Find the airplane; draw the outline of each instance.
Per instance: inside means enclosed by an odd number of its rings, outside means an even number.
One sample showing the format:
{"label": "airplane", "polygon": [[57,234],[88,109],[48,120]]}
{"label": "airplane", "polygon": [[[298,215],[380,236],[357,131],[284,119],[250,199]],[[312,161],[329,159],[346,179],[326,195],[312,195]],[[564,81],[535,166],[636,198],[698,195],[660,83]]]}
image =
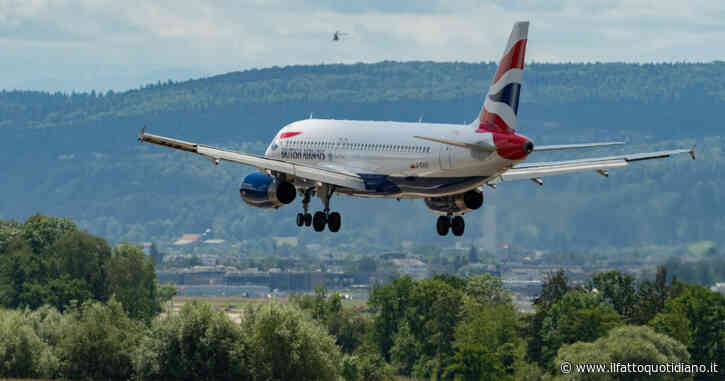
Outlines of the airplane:
{"label": "airplane", "polygon": [[[310,118],[293,122],[281,128],[268,146],[263,156],[243,153],[151,134],[142,129],[138,140],[202,155],[217,164],[222,160],[257,167],[260,171],[248,175],[241,181],[240,194],[242,200],[253,207],[276,209],[293,202],[298,194],[302,199],[302,212],[297,214],[296,224],[321,232],[327,227],[331,233],[341,229],[341,215],[330,207],[332,194],[371,198],[422,199],[432,212],[440,214],[436,222],[437,233],[444,237],[450,230],[455,237],[463,235],[465,228],[464,214],[480,208],[484,204],[483,186],[495,187],[502,182],[529,179],[542,186],[542,177],[582,172],[597,173],[608,178],[608,170],[626,166],[630,163],[688,153],[695,160],[694,148],[563,161],[524,163],[530,154],[537,152],[603,147],[624,144],[620,141],[593,143],[537,146],[530,139],[516,132],[516,125],[528,32],[530,22],[516,22],[514,26],[478,117],[471,124],[442,124],[381,121],[359,121]],[[322,201],[323,209],[311,215],[308,210],[311,199],[316,196]]]}
{"label": "airplane", "polygon": [[332,40],[334,42],[340,41],[342,37],[347,35],[347,33],[342,32],[338,30],[334,32]]}

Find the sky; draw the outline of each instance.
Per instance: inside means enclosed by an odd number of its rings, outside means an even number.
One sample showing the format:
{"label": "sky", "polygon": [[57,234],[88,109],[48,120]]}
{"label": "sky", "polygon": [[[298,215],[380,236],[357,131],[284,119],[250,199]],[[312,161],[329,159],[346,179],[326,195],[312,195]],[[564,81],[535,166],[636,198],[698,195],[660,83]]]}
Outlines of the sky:
{"label": "sky", "polygon": [[[0,0],[0,89],[59,91],[121,91],[160,81],[179,81],[247,69],[289,65],[421,60],[479,62],[498,61],[514,21],[531,21],[527,51],[527,62],[706,62],[725,59],[725,2],[694,0],[550,0],[544,1],[522,0],[461,1],[443,0],[381,0],[359,1],[331,0],[205,0]],[[332,42],[332,35],[337,30],[345,32],[341,42]]]}

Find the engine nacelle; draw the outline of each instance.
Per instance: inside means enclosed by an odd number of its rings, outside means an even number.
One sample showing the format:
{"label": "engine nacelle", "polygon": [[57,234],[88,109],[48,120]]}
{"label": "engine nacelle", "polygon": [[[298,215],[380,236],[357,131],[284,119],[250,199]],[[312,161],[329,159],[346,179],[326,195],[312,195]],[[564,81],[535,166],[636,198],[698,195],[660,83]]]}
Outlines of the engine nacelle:
{"label": "engine nacelle", "polygon": [[240,195],[243,201],[251,206],[261,208],[277,208],[290,203],[295,199],[297,193],[295,188],[291,183],[284,181],[280,181],[275,178],[260,172],[256,172],[245,177],[240,186]]}
{"label": "engine nacelle", "polygon": [[428,207],[428,208],[437,213],[444,214],[452,213],[453,214],[463,214],[477,209],[481,207],[483,203],[483,192],[479,189],[475,189],[456,195],[441,197],[425,198],[424,201]]}

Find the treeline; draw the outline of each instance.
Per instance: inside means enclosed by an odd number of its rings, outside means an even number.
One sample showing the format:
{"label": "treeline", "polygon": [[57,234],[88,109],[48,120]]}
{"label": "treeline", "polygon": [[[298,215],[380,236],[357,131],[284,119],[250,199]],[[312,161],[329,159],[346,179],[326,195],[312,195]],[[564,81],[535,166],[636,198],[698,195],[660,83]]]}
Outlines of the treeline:
{"label": "treeline", "polygon": [[68,309],[63,313],[51,307],[43,307],[37,310],[0,310],[0,377],[84,380],[253,380],[338,380],[341,373],[341,355],[333,339],[316,323],[296,308],[275,303],[246,309],[241,324],[232,322],[223,311],[216,311],[211,306],[194,303],[186,304],[178,314],[169,314],[155,319],[151,325],[129,318],[120,303],[113,299],[107,303],[90,302]]}
{"label": "treeline", "polygon": [[[452,380],[556,380],[592,379],[591,374],[561,373],[561,364],[605,364],[616,363],[651,364],[698,364],[685,372],[655,372],[648,380],[720,380],[722,373],[712,373],[711,364],[725,361],[725,297],[701,287],[674,281],[668,282],[662,269],[655,280],[639,282],[626,275],[614,272],[598,274],[586,286],[572,287],[562,272],[551,275],[536,303],[535,314],[519,313],[497,277],[480,275],[464,279],[446,275],[422,282],[400,277],[388,285],[375,287],[366,312],[344,307],[341,296],[318,287],[314,296],[293,297],[288,304],[273,302],[247,306],[236,323],[223,312],[195,302],[186,303],[180,312],[158,316],[150,323],[129,318],[120,303],[113,299],[106,303],[91,301],[68,308],[62,313],[51,307],[0,311],[0,377],[34,377],[70,379],[145,380],[188,380],[205,379],[228,380],[389,380],[398,375],[421,379]],[[621,379],[633,374],[603,373],[594,379],[609,380]]]}
{"label": "treeline", "polygon": [[[370,64],[299,66],[247,70],[196,80],[150,84],[139,89],[118,93],[75,93],[69,94],[26,91],[0,91],[0,127],[43,127],[70,126],[90,120],[99,122],[114,118],[192,110],[202,112],[219,107],[292,102],[320,102],[368,104],[403,100],[448,101],[472,96],[479,97],[488,86],[496,68],[494,63],[389,62]],[[528,64],[524,78],[525,91],[521,97],[523,103],[540,103],[569,104],[574,102],[599,103],[637,102],[642,103],[692,102],[698,100],[721,102],[725,100],[722,90],[725,84],[725,62],[710,63],[646,64],[605,63],[585,64]]]}
{"label": "treeline", "polygon": [[[236,379],[257,380],[386,380],[396,375],[435,380],[568,380],[587,376],[560,373],[561,363],[699,364],[707,368],[687,373],[658,374],[655,379],[680,380],[720,380],[721,373],[711,373],[710,363],[725,364],[725,296],[702,286],[689,284],[669,276],[666,267],[660,267],[653,279],[636,280],[633,276],[614,271],[596,274],[583,285],[573,285],[562,271],[550,274],[534,303],[535,313],[521,313],[500,279],[485,273],[464,278],[444,274],[420,282],[405,276],[372,288],[366,309],[345,308],[342,297],[319,286],[314,295],[291,297],[288,304],[272,302],[246,308],[235,323],[226,313],[198,303],[187,303],[180,312],[161,313],[160,304],[172,296],[175,290],[159,289],[153,277],[153,262],[137,248],[124,243],[112,249],[101,239],[79,232],[70,220],[37,215],[22,223],[0,222],[0,302],[6,310],[0,310],[0,377],[37,377],[67,379],[150,380]],[[602,380],[617,379],[623,374],[600,374]]]}
{"label": "treeline", "polygon": [[[378,311],[372,329],[373,342],[380,353],[398,373],[424,379],[479,379],[502,380],[576,379],[592,376],[576,374],[563,375],[560,371],[561,362],[607,364],[611,362],[654,363],[679,362],[710,365],[725,360],[725,297],[704,287],[668,280],[665,268],[661,268],[654,280],[637,281],[631,276],[613,271],[597,274],[585,286],[572,286],[563,272],[551,274],[535,304],[535,314],[522,314],[518,312],[502,287],[500,279],[485,275],[473,276],[466,280],[446,275],[422,282],[400,277],[390,285],[374,288],[369,304]],[[655,379],[692,379],[692,374],[667,374]],[[693,374],[696,380],[721,379],[720,374]],[[600,375],[601,379],[620,379],[615,375]]]}

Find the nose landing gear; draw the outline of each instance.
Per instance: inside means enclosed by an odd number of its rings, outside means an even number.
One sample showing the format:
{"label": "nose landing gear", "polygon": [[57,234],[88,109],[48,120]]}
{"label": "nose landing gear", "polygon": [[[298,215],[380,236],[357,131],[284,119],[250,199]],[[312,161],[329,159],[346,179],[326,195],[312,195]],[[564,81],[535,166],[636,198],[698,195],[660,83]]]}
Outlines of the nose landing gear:
{"label": "nose landing gear", "polygon": [[[341,227],[341,215],[337,212],[330,212],[330,199],[334,192],[334,187],[326,184],[317,187],[317,190],[310,189],[304,190],[303,208],[305,213],[298,213],[296,221],[298,227],[302,227],[303,225],[308,227],[312,225],[313,229],[317,232],[322,232],[326,225],[330,231],[334,233],[339,231]],[[309,203],[314,191],[324,204],[324,211],[319,211],[312,215],[308,212]]]}
{"label": "nose landing gear", "polygon": [[297,213],[296,223],[299,228],[303,226],[309,227],[312,223],[312,215],[308,212],[310,199],[312,190],[308,189],[304,191],[303,205],[303,209],[304,213]]}

